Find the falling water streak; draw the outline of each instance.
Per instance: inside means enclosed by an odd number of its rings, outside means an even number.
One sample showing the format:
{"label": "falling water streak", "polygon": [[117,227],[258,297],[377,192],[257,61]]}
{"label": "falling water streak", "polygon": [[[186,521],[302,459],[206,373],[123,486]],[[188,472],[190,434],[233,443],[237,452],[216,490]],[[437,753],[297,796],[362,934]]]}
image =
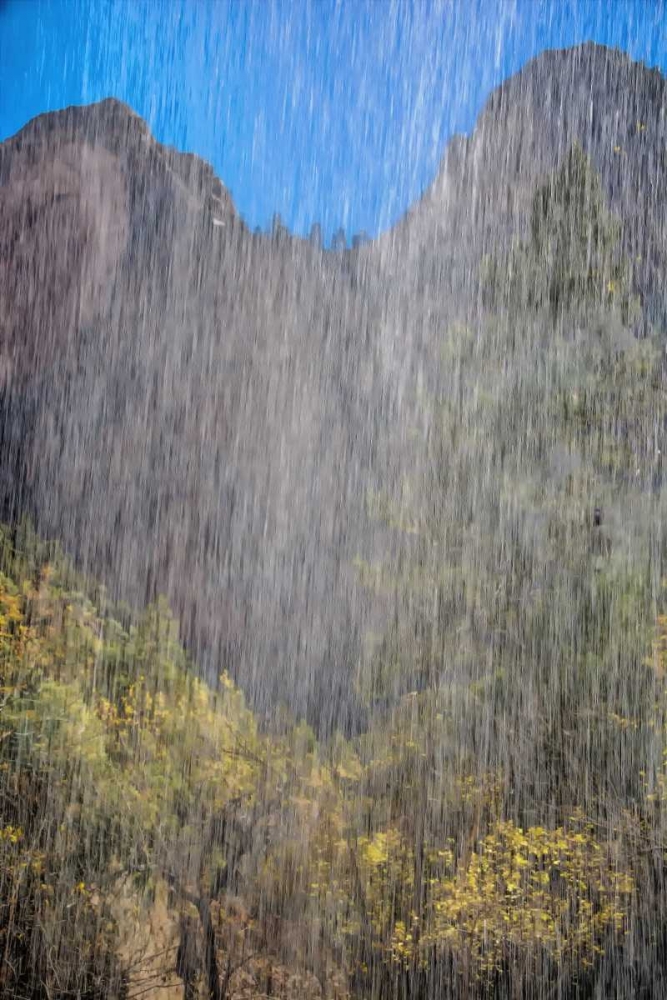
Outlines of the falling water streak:
{"label": "falling water streak", "polygon": [[[6,525],[0,533],[0,863],[3,996],[249,998],[660,997],[665,991],[664,809],[667,798],[664,719],[667,643],[664,451],[667,82],[662,74],[613,49],[590,43],[537,55],[489,96],[468,134],[453,135],[420,198],[393,224],[378,210],[374,239],[296,235],[276,212],[269,230],[253,230],[209,162],[159,142],[141,116],[116,98],[39,116],[0,145],[0,500]],[[443,71],[433,48],[421,72],[396,92],[399,147],[429,160],[430,81]],[[413,64],[431,24],[394,5],[375,43],[380,54]],[[272,6],[270,34],[285,59],[301,30]],[[188,31],[209,67],[222,40],[195,19]],[[454,37],[483,37],[485,22],[458,18]],[[420,189],[404,171],[386,203]],[[498,40],[515,30],[509,4],[499,17]],[[304,233],[312,222],[285,199],[292,221]],[[457,100],[469,114],[468,77]],[[328,114],[344,98],[337,80]],[[295,72],[295,101],[308,78]]]}

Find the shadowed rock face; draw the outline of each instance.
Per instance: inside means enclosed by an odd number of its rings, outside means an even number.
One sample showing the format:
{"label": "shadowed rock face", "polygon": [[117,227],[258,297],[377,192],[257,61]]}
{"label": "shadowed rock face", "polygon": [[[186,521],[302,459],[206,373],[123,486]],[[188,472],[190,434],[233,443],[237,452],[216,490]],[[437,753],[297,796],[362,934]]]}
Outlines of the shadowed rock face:
{"label": "shadowed rock face", "polygon": [[397,227],[364,251],[370,260],[381,259],[385,267],[423,288],[451,289],[455,294],[468,283],[480,257],[526,232],[534,189],[556,166],[576,139],[599,171],[610,208],[622,218],[627,252],[642,262],[634,271],[638,290],[655,297],[657,276],[663,273],[667,257],[667,222],[663,194],[667,180],[667,81],[658,70],[648,68],[618,51],[589,43],[571,49],[544,52],[491,94],[470,137],[456,136],[448,145],[437,177],[418,203],[409,210]]}
{"label": "shadowed rock face", "polygon": [[[629,248],[644,261],[636,279],[659,313],[663,300],[653,286],[665,263],[665,81],[660,75],[603,48],[585,46],[537,58],[491,97],[471,137],[452,141],[433,185],[394,230],[350,253],[332,254],[283,233],[274,237],[251,235],[208,164],[157,144],[139,118],[117,101],[45,115],[0,146],[0,377],[2,424],[0,487],[6,517],[28,509],[41,533],[58,536],[85,569],[107,581],[113,593],[136,602],[166,592],[200,663],[212,674],[229,665],[260,709],[283,696],[322,725],[355,717],[351,680],[362,631],[390,609],[370,603],[350,565],[357,552],[379,560],[394,542],[364,514],[364,491],[380,479],[386,489],[413,465],[409,434],[417,412],[414,386],[425,385],[443,327],[457,316],[474,317],[478,295],[477,265],[482,255],[525,229],[533,189],[576,138],[593,157],[614,210],[623,216]],[[625,159],[609,154],[609,144],[627,146]]]}
{"label": "shadowed rock face", "polygon": [[[60,538],[85,568],[107,580],[114,594],[139,602],[165,592],[181,619],[188,640],[207,671],[230,665],[259,699],[292,692],[300,708],[316,710],[315,672],[328,655],[353,644],[356,579],[350,565],[358,542],[347,538],[350,510],[361,528],[363,499],[373,443],[371,414],[378,410],[372,348],[351,339],[365,327],[365,300],[353,290],[345,263],[286,236],[276,241],[252,235],[237,215],[228,194],[205,163],[156,144],[141,121],[118,102],[44,115],[0,147],[0,224],[3,235],[2,316],[3,498],[9,515],[28,508],[41,531]],[[344,683],[340,672],[326,682],[330,690]]]}

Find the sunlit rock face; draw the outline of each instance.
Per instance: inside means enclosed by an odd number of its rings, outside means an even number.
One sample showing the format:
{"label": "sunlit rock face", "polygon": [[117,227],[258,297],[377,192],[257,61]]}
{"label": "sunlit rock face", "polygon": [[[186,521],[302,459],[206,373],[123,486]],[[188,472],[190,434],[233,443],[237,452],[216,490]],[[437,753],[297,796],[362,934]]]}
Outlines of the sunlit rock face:
{"label": "sunlit rock face", "polygon": [[0,323],[5,377],[11,373],[21,377],[54,363],[54,355],[74,347],[77,325],[91,322],[108,304],[118,260],[127,242],[129,221],[126,184],[117,156],[103,146],[91,144],[83,135],[80,139],[55,132],[51,136],[35,122],[19,139],[4,145],[2,160],[2,186],[0,190],[0,224],[2,228],[2,281],[0,285]]}
{"label": "sunlit rock face", "polygon": [[413,470],[413,435],[442,331],[454,319],[479,313],[479,263],[485,255],[525,231],[533,189],[577,139],[595,162],[611,205],[624,222],[629,252],[637,259],[636,280],[657,316],[664,300],[654,286],[667,252],[664,192],[667,188],[665,81],[659,74],[599,46],[541,55],[491,96],[471,137],[452,140],[433,185],[392,231],[355,251],[334,254],[280,232],[273,237],[252,234],[234,209],[230,196],[205,162],[158,145],[140,119],[116,101],[45,115],[0,146],[0,384],[2,388],[2,497],[6,516],[29,510],[42,534],[57,537],[87,571],[107,582],[113,594],[138,603],[165,592],[181,621],[184,635],[203,669],[212,675],[229,666],[258,707],[268,709],[281,697],[319,723],[352,724],[359,713],[353,681],[364,631],[392,614],[393,597],[371,599],[358,582],[353,557],[382,560],[397,540],[366,514],[365,493],[381,479],[385,490]]}

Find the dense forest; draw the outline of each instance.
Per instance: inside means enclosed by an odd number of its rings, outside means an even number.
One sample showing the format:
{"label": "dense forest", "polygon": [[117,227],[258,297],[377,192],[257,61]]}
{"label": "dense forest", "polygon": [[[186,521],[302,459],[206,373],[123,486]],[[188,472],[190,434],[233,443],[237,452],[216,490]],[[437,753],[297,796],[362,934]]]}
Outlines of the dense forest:
{"label": "dense forest", "polygon": [[[634,220],[619,209],[586,146],[575,138],[529,188],[523,227],[482,245],[462,308],[441,307],[426,335],[411,331],[409,345],[423,361],[400,366],[405,385],[371,418],[384,429],[357,440],[368,459],[357,463],[346,548],[268,556],[274,534],[300,545],[336,490],[335,460],[348,446],[333,417],[370,411],[376,392],[340,397],[328,412],[332,463],[311,467],[308,441],[288,440],[306,488],[311,474],[318,482],[303,524],[266,510],[260,551],[241,572],[251,575],[280,563],[286,578],[320,558],[334,577],[307,578],[305,604],[287,608],[280,627],[295,630],[283,646],[262,645],[262,674],[244,671],[236,620],[219,596],[181,521],[164,544],[189,552],[175,574],[154,572],[149,588],[130,580],[131,560],[106,588],[88,548],[69,553],[42,533],[58,521],[35,500],[40,471],[0,533],[0,995],[18,998],[242,1000],[253,998],[355,999],[661,997],[667,989],[667,552],[663,441],[667,417],[667,362],[660,235],[641,253]],[[332,268],[331,297],[344,279],[362,290],[394,266],[371,241],[328,261],[319,246],[317,267]],[[317,676],[308,697],[290,699],[285,657],[293,647]],[[249,367],[270,396],[272,372],[290,360],[261,343]],[[443,279],[424,268],[393,294],[429,302]],[[16,402],[4,386],[4,447],[21,469]],[[154,475],[183,474],[164,487],[172,512],[188,502],[188,468],[164,464]],[[54,350],[73,394],[89,343],[76,354]],[[318,598],[363,603],[363,617],[312,609]],[[207,466],[216,464],[213,446],[200,460],[198,489],[225,486]],[[643,151],[652,126],[647,116],[623,127]],[[204,513],[195,526],[218,555],[224,545]],[[384,379],[395,370],[389,339],[373,358]],[[325,638],[309,645],[298,627],[299,613]],[[231,472],[262,478],[259,454]],[[218,644],[206,615],[234,624]],[[318,379],[304,346],[297,367],[304,378]],[[169,604],[186,584],[202,602]],[[243,620],[249,631],[267,610],[263,602]],[[297,247],[288,266],[316,267]],[[122,370],[143,386],[139,360]],[[255,234],[255,262],[272,252]],[[345,322],[363,316],[362,306],[350,306]],[[84,522],[72,514],[68,531],[83,531]],[[247,404],[235,382],[231,403]],[[91,484],[78,466],[82,496]]]}

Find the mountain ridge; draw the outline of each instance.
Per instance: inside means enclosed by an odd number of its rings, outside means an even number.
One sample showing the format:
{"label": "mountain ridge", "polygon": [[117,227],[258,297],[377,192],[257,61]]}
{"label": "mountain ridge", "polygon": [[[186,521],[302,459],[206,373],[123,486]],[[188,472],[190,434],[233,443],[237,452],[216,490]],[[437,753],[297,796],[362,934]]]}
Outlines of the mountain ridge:
{"label": "mountain ridge", "polygon": [[[389,490],[415,473],[413,426],[426,430],[417,395],[433,387],[433,360],[444,332],[458,319],[475,325],[482,315],[480,261],[525,233],[534,186],[558,166],[564,149],[578,140],[599,170],[606,196],[624,224],[627,251],[638,259],[634,279],[658,322],[666,307],[659,280],[667,259],[667,221],[659,193],[666,188],[664,79],[615,54],[587,47],[537,58],[491,96],[470,136],[452,140],[433,185],[390,231],[354,251],[326,252],[281,230],[271,235],[251,233],[209,163],[157,144],[140,118],[115,99],[40,116],[0,147],[0,425],[4,460],[0,469],[0,505],[6,518],[29,512],[43,535],[60,537],[82,567],[137,604],[165,591],[203,668],[216,676],[222,659],[257,704],[283,697],[326,727],[326,717],[353,715],[350,675],[359,659],[362,633],[391,614],[392,597],[378,603],[366,594],[353,567],[354,556],[384,559],[400,544],[393,533],[367,516],[365,495],[379,481]],[[563,109],[547,129],[538,99]],[[622,124],[627,156],[612,153]],[[592,91],[603,66],[608,89]]]}

